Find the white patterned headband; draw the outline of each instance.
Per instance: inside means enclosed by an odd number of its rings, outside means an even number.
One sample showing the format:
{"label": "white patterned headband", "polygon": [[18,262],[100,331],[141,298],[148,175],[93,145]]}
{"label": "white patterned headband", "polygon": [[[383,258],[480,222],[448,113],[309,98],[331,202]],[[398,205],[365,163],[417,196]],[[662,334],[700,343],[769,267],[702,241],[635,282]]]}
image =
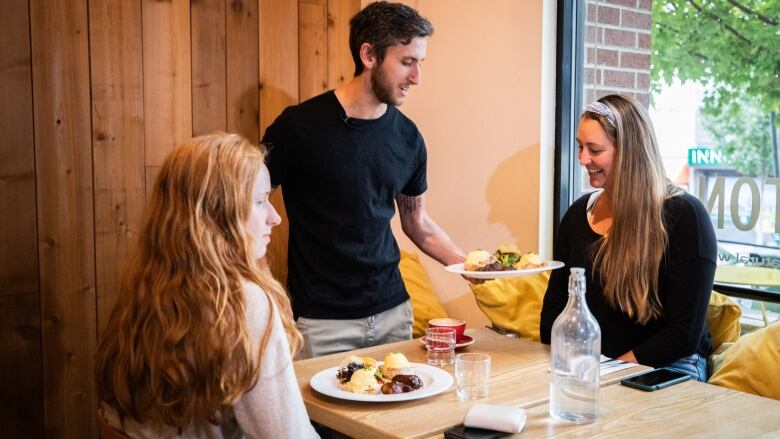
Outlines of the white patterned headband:
{"label": "white patterned headband", "polygon": [[613,127],[617,128],[616,118],[612,109],[603,103],[598,101],[594,101],[585,108],[585,112],[589,112],[604,116]]}

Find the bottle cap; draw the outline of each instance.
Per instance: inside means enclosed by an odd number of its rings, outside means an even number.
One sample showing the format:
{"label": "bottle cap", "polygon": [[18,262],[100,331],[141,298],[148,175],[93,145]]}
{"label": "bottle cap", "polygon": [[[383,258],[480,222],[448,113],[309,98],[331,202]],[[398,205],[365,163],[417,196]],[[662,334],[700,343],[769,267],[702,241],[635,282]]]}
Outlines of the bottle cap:
{"label": "bottle cap", "polygon": [[584,275],[585,271],[585,269],[580,267],[573,267],[570,269],[570,273],[575,274],[579,274]]}

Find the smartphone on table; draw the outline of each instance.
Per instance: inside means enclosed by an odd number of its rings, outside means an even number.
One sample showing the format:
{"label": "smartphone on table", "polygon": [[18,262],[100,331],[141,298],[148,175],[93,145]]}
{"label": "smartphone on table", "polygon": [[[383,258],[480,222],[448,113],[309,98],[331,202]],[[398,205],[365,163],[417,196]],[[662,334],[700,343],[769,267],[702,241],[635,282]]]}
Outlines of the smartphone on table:
{"label": "smartphone on table", "polygon": [[445,431],[445,439],[497,439],[512,435],[508,433],[485,429],[470,427],[465,427],[464,425],[460,425]]}
{"label": "smartphone on table", "polygon": [[660,368],[622,379],[621,384],[627,386],[647,391],[653,391],[664,388],[689,380],[692,377],[688,374],[665,368]]}

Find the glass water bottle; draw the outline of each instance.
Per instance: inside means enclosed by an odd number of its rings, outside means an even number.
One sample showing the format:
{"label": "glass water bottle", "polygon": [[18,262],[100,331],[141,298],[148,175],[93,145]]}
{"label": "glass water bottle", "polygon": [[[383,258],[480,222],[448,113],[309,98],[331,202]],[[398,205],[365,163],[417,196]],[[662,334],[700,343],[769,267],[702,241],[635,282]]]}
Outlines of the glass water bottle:
{"label": "glass water bottle", "polygon": [[559,420],[576,423],[586,423],[595,421],[599,412],[599,389],[601,338],[600,327],[588,308],[585,297],[586,284],[583,268],[571,268],[569,280],[569,293],[567,305],[554,322],[551,333],[551,354],[550,415]]}

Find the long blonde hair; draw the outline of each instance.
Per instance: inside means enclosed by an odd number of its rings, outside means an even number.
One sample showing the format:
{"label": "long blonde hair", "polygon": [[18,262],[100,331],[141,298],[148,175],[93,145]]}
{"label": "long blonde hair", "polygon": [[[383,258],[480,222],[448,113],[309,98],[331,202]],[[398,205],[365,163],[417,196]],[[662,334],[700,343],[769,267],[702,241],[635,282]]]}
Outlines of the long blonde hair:
{"label": "long blonde hair", "polygon": [[603,115],[588,111],[583,114],[583,118],[598,121],[616,148],[610,182],[611,208],[613,216],[611,229],[597,244],[594,261],[594,271],[599,273],[607,301],[639,323],[644,324],[661,316],[662,308],[658,293],[658,276],[668,239],[663,216],[663,203],[669,197],[683,193],[666,178],[652,123],[644,108],[632,98],[620,95],[611,95],[598,99],[614,114],[614,125]]}
{"label": "long blonde hair", "polygon": [[289,301],[282,286],[272,276],[266,264],[253,258],[253,240],[246,226],[251,210],[253,183],[264,161],[266,150],[235,134],[217,133],[198,137],[178,147],[167,157],[155,182],[136,252],[127,268],[119,299],[112,313],[98,350],[95,371],[99,398],[114,408],[122,418],[128,416],[139,422],[157,421],[182,430],[194,420],[202,420],[217,424],[223,422],[231,403],[257,383],[261,362],[272,328],[275,307],[271,306],[271,317],[266,326],[259,351],[252,349],[246,322],[246,302],[241,281],[254,282],[277,307],[293,353],[299,348],[302,339],[289,314]]}

